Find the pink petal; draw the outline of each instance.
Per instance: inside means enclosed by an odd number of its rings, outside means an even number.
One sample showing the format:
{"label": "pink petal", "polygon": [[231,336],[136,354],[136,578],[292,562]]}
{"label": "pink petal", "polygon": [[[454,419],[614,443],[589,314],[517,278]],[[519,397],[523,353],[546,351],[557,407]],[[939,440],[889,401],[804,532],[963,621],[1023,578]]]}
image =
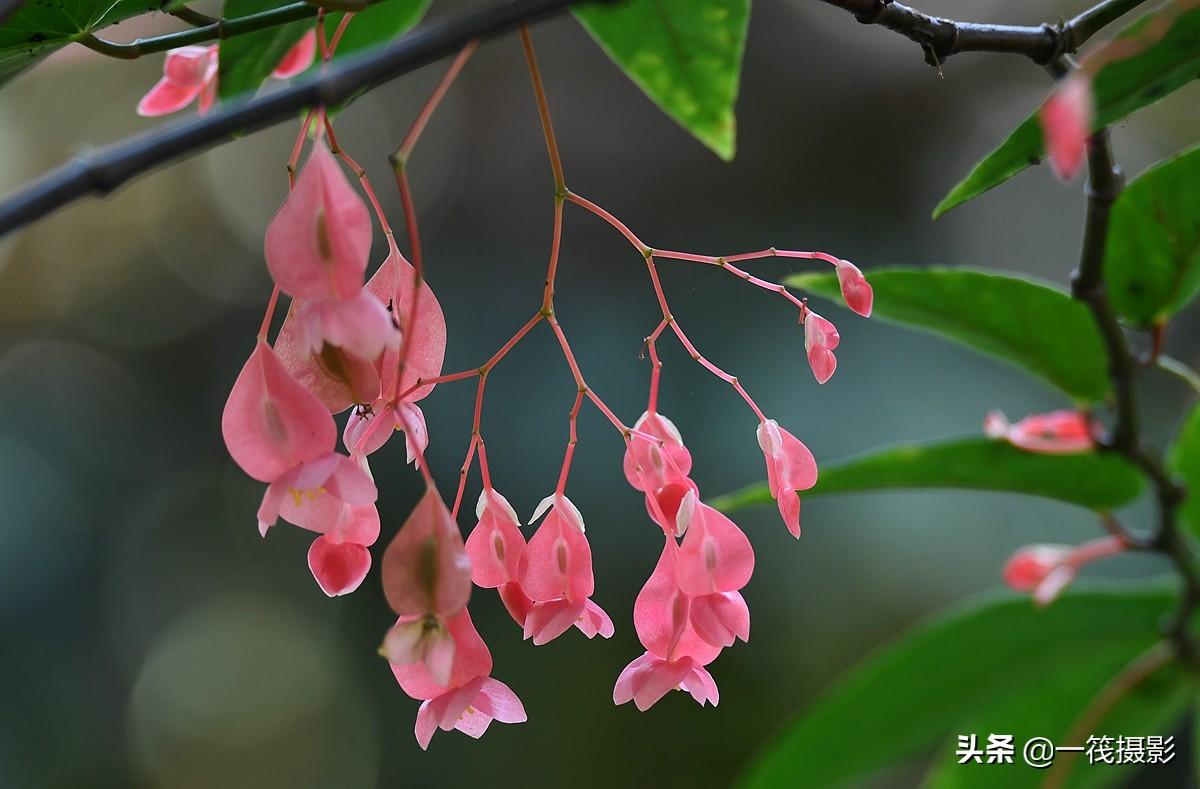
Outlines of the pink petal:
{"label": "pink petal", "polygon": [[430,487],[385,551],[382,562],[382,573],[385,595],[394,612],[401,615],[428,614],[450,617],[465,607],[471,591],[471,569],[459,530],[437,491]]}
{"label": "pink petal", "polygon": [[318,141],[298,178],[295,187],[268,226],[265,249],[268,267],[274,280],[289,295],[302,299],[351,298],[361,289],[370,249],[372,230],[367,206],[354,190],[326,145]]}
{"label": "pink petal", "polygon": [[312,65],[316,49],[316,31],[313,29],[304,34],[287,52],[272,72],[273,77],[281,79],[288,79],[298,75]]}
{"label": "pink petal", "polygon": [[331,597],[347,594],[357,589],[368,573],[371,562],[370,552],[364,547],[353,543],[332,543],[324,536],[320,536],[312,544],[308,553],[308,565],[314,577],[324,592]]}
{"label": "pink petal", "polygon": [[772,496],[776,498],[780,512],[790,533],[796,537],[800,537],[800,501],[795,492],[811,488],[817,481],[817,465],[811,453],[803,443],[789,432],[779,426],[775,420],[769,419],[759,425],[757,436],[767,462],[768,484]]}
{"label": "pink petal", "polygon": [[334,544],[344,542],[365,546],[373,545],[380,535],[380,520],[377,508],[373,505],[343,505],[342,511],[334,527],[326,533],[327,539]]}
{"label": "pink petal", "polygon": [[527,720],[526,712],[521,702],[515,693],[503,683],[491,678],[486,678],[481,684],[479,694],[472,704],[500,723],[511,724],[522,723]]}
{"label": "pink petal", "polygon": [[832,352],[840,343],[840,336],[832,323],[809,309],[804,318],[806,352],[810,366],[818,382],[823,384],[831,378],[836,368],[836,358]]}
{"label": "pink petal", "polygon": [[869,317],[872,311],[873,303],[873,290],[859,269],[850,262],[840,259],[835,265],[841,291],[844,301],[851,310],[865,317]]}
{"label": "pink petal", "polygon": [[400,345],[400,333],[384,306],[367,291],[361,290],[349,297],[305,301],[295,315],[310,352],[317,352],[326,344],[336,346],[351,355],[374,361],[388,348],[397,349]]}
{"label": "pink petal", "polygon": [[403,691],[412,698],[428,700],[442,695],[450,688],[460,688],[478,678],[488,676],[492,669],[492,660],[489,650],[476,630],[465,607],[460,613],[446,621],[445,626],[455,644],[455,656],[449,682],[445,684],[437,683],[423,663],[407,665],[389,664]]}
{"label": "pink petal", "polygon": [[689,491],[698,493],[698,486],[690,479],[685,479],[659,488],[646,496],[647,511],[651,520],[663,528],[666,533],[681,537],[686,529],[681,529],[679,517],[680,508]]}
{"label": "pink petal", "polygon": [[164,60],[164,78],[181,87],[193,86],[199,88],[215,76],[215,68],[217,61],[217,51],[215,47],[193,45],[170,50]]}
{"label": "pink petal", "polygon": [[466,541],[466,550],[471,562],[473,583],[484,588],[495,588],[516,579],[521,556],[525,547],[525,540],[519,529],[514,513],[503,496],[491,489],[486,489],[481,493],[479,521]]}
{"label": "pink petal", "polygon": [[380,396],[379,373],[374,364],[333,345],[324,344],[315,353],[309,346],[308,338],[303,335],[297,315],[299,303],[294,301],[281,327],[274,346],[276,354],[285,367],[298,382],[320,399],[331,413],[338,413],[356,404],[374,403]]}
{"label": "pink petal", "polygon": [[635,682],[651,663],[660,659],[647,652],[635,659],[622,670],[615,684],[613,698],[615,705],[622,705],[633,699]]}
{"label": "pink petal", "polygon": [[688,599],[679,592],[676,577],[676,557],[678,549],[673,538],[668,536],[665,541],[664,548],[651,575],[636,598],[633,612],[635,629],[642,644],[650,652],[662,657],[669,656],[681,637],[687,622]]}
{"label": "pink petal", "polygon": [[501,585],[498,590],[501,599],[506,609],[517,624],[523,628],[530,612],[535,604],[523,591],[518,582],[513,581]]}
{"label": "pink petal", "polygon": [[689,610],[689,620],[696,633],[705,641],[713,646],[726,647],[731,646],[737,638],[748,642],[750,627],[750,617],[748,607],[739,592],[727,592],[693,598]]}
{"label": "pink petal", "polygon": [[1039,117],[1052,169],[1059,178],[1065,181],[1071,180],[1080,169],[1085,157],[1087,140],[1091,132],[1093,104],[1090,82],[1087,77],[1076,74],[1064,80],[1060,87],[1047,101],[1040,112]]}
{"label": "pink petal", "polygon": [[143,97],[139,102],[136,110],[138,115],[145,117],[154,117],[172,113],[181,110],[194,101],[201,91],[203,85],[178,85],[163,77]]}
{"label": "pink petal", "polygon": [[270,348],[260,341],[239,375],[226,403],[222,418],[222,432],[227,447],[235,462],[250,476],[264,482],[273,481],[297,465],[329,452],[336,442],[336,428],[329,413],[319,401],[291,377]]}
{"label": "pink petal", "polygon": [[699,503],[687,534],[679,550],[676,574],[680,590],[691,597],[741,589],[749,580],[753,571],[754,561],[753,550],[747,537],[732,521],[708,505]]}
{"label": "pink petal", "polygon": [[422,750],[427,750],[432,737],[437,730],[437,722],[431,709],[431,701],[426,700],[420,706],[417,714],[415,726],[415,735],[418,743]]}
{"label": "pink petal", "polygon": [[645,412],[635,424],[634,428],[642,433],[654,436],[661,440],[662,446],[637,433],[631,436],[623,459],[623,470],[630,485],[640,491],[653,490],[686,480],[692,466],[692,458],[683,443],[678,430],[670,420],[658,413]]}
{"label": "pink petal", "polygon": [[[392,350],[385,354],[382,364],[385,391],[403,393],[419,379],[435,378],[441,373],[446,345],[446,326],[444,316],[438,300],[426,282],[421,282],[419,299],[414,301],[414,268],[403,258],[393,240],[389,238],[389,256],[367,283],[366,289],[390,310],[396,325],[403,331],[407,330],[410,312],[416,308],[416,318],[411,337],[403,338],[403,342],[411,344],[399,386],[395,381],[400,354]],[[415,390],[404,399],[410,402],[419,401],[433,390],[433,384]]]}
{"label": "pink petal", "polygon": [[1018,592],[1032,592],[1052,572],[1067,561],[1074,549],[1069,545],[1036,544],[1023,547],[1010,557],[1003,570],[1003,579],[1006,585]]}
{"label": "pink petal", "polygon": [[714,707],[718,705],[719,699],[719,693],[715,681],[707,670],[701,666],[693,666],[686,677],[680,682],[680,689],[689,693],[695,701],[703,706],[707,702],[711,703]]}
{"label": "pink petal", "polygon": [[598,635],[604,638],[611,638],[615,631],[613,623],[608,614],[598,605],[589,599],[585,603],[583,615],[575,622],[576,626],[587,638],[591,639]]}
{"label": "pink petal", "polygon": [[590,547],[582,531],[574,524],[573,506],[563,497],[553,507],[521,554],[518,570],[519,581],[525,594],[535,601],[546,601],[562,597],[572,601],[581,601],[591,596],[594,588]]}
{"label": "pink petal", "polygon": [[429,441],[427,425],[422,410],[411,402],[403,401],[398,404],[396,410],[396,428],[405,434],[406,455],[408,463],[419,468],[419,461],[428,446]]}
{"label": "pink petal", "polygon": [[532,639],[534,645],[541,646],[556,638],[568,630],[583,616],[585,603],[560,599],[551,601],[539,602],[534,605],[526,618],[524,626],[524,636],[526,640]]}

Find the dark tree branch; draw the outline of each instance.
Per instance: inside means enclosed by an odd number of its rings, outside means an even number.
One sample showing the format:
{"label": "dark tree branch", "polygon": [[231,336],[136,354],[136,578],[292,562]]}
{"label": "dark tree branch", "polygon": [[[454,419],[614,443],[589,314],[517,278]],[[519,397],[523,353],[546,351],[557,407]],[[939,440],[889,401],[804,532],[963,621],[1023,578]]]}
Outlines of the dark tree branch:
{"label": "dark tree branch", "polygon": [[1115,395],[1115,423],[1110,436],[1101,448],[1122,455],[1147,475],[1154,490],[1159,521],[1151,547],[1167,555],[1175,565],[1183,580],[1184,588],[1179,607],[1168,629],[1179,654],[1190,662],[1200,658],[1187,626],[1200,599],[1200,579],[1190,551],[1178,531],[1178,510],[1186,493],[1169,475],[1160,461],[1147,451],[1141,440],[1136,400],[1135,375],[1138,367],[1123,330],[1108,298],[1103,271],[1111,208],[1124,186],[1123,174],[1113,159],[1107,128],[1095,133],[1088,143],[1089,180],[1086,191],[1088,201],[1080,262],[1072,277],[1072,296],[1088,307],[1099,327],[1108,356],[1108,369]]}
{"label": "dark tree branch", "polygon": [[1147,0],[1106,0],[1065,23],[1022,26],[961,22],[932,16],[892,0],[822,0],[854,14],[861,23],[882,26],[907,37],[921,46],[929,63],[938,66],[952,55],[962,52],[993,52],[1019,54],[1030,58],[1036,63],[1045,65],[1079,48],[1098,31]]}
{"label": "dark tree branch", "polygon": [[89,194],[107,194],[142,173],[253,131],[294,119],[305,107],[335,105],[358,93],[461,49],[471,39],[493,37],[526,22],[532,22],[558,13],[578,0],[499,0],[481,9],[447,21],[425,25],[389,47],[349,58],[325,72],[302,80],[291,87],[264,97],[230,105],[205,117],[176,122],[104,148],[82,154],[34,182],[17,190],[0,203],[0,237]]}

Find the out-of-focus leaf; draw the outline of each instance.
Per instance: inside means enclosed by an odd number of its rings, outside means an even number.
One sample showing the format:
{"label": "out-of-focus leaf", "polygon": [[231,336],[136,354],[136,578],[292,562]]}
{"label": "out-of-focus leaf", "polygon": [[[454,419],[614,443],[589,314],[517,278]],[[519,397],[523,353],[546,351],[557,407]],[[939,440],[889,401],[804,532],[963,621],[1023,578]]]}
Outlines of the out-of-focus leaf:
{"label": "out-of-focus leaf", "polygon": [[40,2],[36,0],[27,0],[17,12],[0,26],[0,84],[7,82],[52,52],[76,40],[83,35],[121,21],[159,8],[159,0],[65,0],[61,2]]}
{"label": "out-of-focus leaf", "polygon": [[726,161],[735,153],[735,125],[734,109],[750,11],[750,0],[627,0],[621,3],[584,5],[573,12],[616,64],[665,112]]}
{"label": "out-of-focus leaf", "polygon": [[1200,404],[1193,407],[1180,426],[1167,455],[1170,470],[1182,476],[1188,492],[1181,511],[1195,534],[1200,534]]}
{"label": "out-of-focus leaf", "polygon": [[[978,438],[893,446],[836,464],[821,465],[817,485],[801,497],[897,488],[955,488],[1014,492],[1061,500],[1100,511],[1108,511],[1134,500],[1144,487],[1144,477],[1125,460],[1111,453],[1090,453],[1055,455],[1028,452],[1003,441]],[[725,511],[773,501],[764,482],[711,501],[712,506]]]}
{"label": "out-of-focus leaf", "polygon": [[[949,736],[943,750],[936,754],[925,789],[1035,789],[1044,785],[1049,772],[1032,769],[1022,760],[1021,747],[1032,737],[1047,737],[1057,745],[1086,746],[1086,741],[1067,741],[1082,711],[1088,708],[1112,677],[1111,663],[1121,657],[1119,647],[1110,658],[1084,660],[1074,669],[1031,681],[990,705],[964,717]],[[1124,695],[1087,735],[1112,737],[1111,746],[1115,749],[1117,737],[1171,736],[1195,698],[1196,681],[1176,664],[1161,666]],[[1090,764],[1084,753],[1063,752],[1057,755],[1055,769],[1068,769],[1067,787],[1093,789],[1121,785],[1138,766],[1101,763]],[[988,734],[1012,734],[1016,752],[1012,764],[975,763],[959,764],[956,755],[958,734],[977,734],[981,748],[986,749]],[[1070,759],[1072,764],[1057,766],[1057,762]]]}
{"label": "out-of-focus leaf", "polygon": [[1167,317],[1188,302],[1200,287],[1200,147],[1195,147],[1155,166],[1133,181],[1118,199],[1112,209],[1104,265],[1104,274],[1113,306],[1125,317],[1144,326]]}
{"label": "out-of-focus leaf", "polygon": [[[290,23],[249,34],[229,38],[221,43],[220,76],[218,87],[221,97],[227,98],[256,91],[268,77],[290,47],[315,25],[314,18]],[[335,61],[356,52],[388,43],[411,29],[423,16],[432,0],[382,0],[355,14],[348,24],[334,56]],[[239,17],[290,4],[291,0],[226,0],[225,13],[227,18]],[[328,13],[325,23],[327,38],[332,39],[344,13]],[[313,69],[319,68],[319,63],[314,62]]]}
{"label": "out-of-focus leaf", "polygon": [[[1047,687],[1048,683],[1084,672],[1094,678],[1112,676],[1160,638],[1158,623],[1174,599],[1171,589],[1157,585],[1070,591],[1046,609],[1036,609],[1027,598],[1004,597],[967,605],[942,615],[877,654],[818,699],[759,755],[743,778],[743,787],[834,786],[867,776],[881,768],[915,756],[951,734],[976,710],[984,710],[1033,685]],[[1038,703],[1053,704],[1053,696]]]}
{"label": "out-of-focus leaf", "polygon": [[[1086,307],[1055,288],[1020,277],[966,269],[928,268],[875,270],[866,275],[875,293],[873,317],[923,329],[1026,368],[1081,401],[1101,400],[1111,389],[1106,370],[1106,354],[1098,328]],[[831,274],[804,274],[788,278],[787,285],[841,302],[837,277]]]}
{"label": "out-of-focus leaf", "polygon": [[[1095,104],[1093,131],[1103,128],[1160,99],[1194,80],[1200,72],[1200,7],[1181,14],[1162,38],[1135,56],[1111,62],[1101,68],[1093,81]],[[1044,158],[1045,152],[1041,130],[1035,113],[1027,119],[995,150],[975,166],[971,173],[948,194],[934,210],[934,218],[1000,184]],[[1123,37],[1136,36],[1149,20],[1147,16],[1122,33]]]}

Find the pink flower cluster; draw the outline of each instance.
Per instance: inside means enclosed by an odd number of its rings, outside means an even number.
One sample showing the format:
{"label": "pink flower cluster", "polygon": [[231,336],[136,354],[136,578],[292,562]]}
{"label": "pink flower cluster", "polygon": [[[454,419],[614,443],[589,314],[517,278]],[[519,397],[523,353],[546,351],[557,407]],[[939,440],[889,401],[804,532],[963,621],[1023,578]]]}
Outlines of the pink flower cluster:
{"label": "pink flower cluster", "polygon": [[[183,109],[198,99],[198,109],[201,116],[210,109],[216,99],[219,63],[218,44],[206,46],[192,45],[169,51],[164,61],[163,77],[146,93],[137,106],[138,115],[150,117],[173,113]],[[306,33],[284,56],[272,72],[272,77],[286,79],[299,75],[312,64],[316,51],[316,29]]]}

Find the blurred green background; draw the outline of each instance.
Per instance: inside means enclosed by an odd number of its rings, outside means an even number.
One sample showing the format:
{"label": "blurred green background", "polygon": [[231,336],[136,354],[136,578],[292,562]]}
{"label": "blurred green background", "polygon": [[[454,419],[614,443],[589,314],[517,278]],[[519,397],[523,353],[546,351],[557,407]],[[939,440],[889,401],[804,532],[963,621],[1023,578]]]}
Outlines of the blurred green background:
{"label": "blurred green background", "polygon": [[[1008,495],[932,492],[833,497],[804,505],[804,537],[796,544],[771,509],[736,516],[755,543],[759,565],[745,594],[753,612],[753,640],[726,651],[711,668],[722,692],[715,710],[673,693],[646,714],[610,703],[615,675],[642,651],[632,627],[632,601],[656,562],[661,540],[620,471],[621,439],[589,408],[568,492],[588,521],[600,602],[617,624],[614,639],[587,642],[575,631],[540,649],[523,642],[492,592],[476,590],[471,611],[495,658],[494,674],[522,697],[530,722],[492,728],[481,741],[440,732],[423,755],[411,735],[417,704],[403,695],[375,649],[391,620],[374,573],[352,597],[327,600],[305,566],[310,535],[285,525],[260,540],[253,516],[262,489],[226,458],[218,427],[223,401],[249,350],[270,287],[261,256],[264,227],[286,193],[284,163],[296,130],[292,123],[222,147],[141,180],[110,199],[76,205],[0,243],[0,786],[206,787],[557,786],[723,786],[801,705],[871,650],[932,610],[998,583],[1002,561],[1027,541],[1074,542],[1096,534],[1092,516],[1060,504]],[[959,55],[937,75],[913,44],[813,0],[759,0],[753,11],[740,100],[738,158],[725,165],[654,108],[568,17],[534,29],[571,188],[612,210],[652,245],[720,254],[769,247],[828,250],[870,268],[891,264],[963,264],[1010,269],[1062,283],[1075,262],[1083,210],[1080,192],[1039,167],[935,223],[927,219],[934,203],[1048,92],[1046,74],[1018,58]],[[1053,392],[1018,372],[932,339],[817,305],[842,331],[838,374],[823,388],[812,381],[792,309],[735,279],[690,263],[661,264],[674,311],[704,354],[739,376],[763,407],[827,461],[894,441],[977,433],[988,408],[1019,415],[1064,405]],[[482,48],[435,117],[411,164],[431,280],[451,327],[446,371],[476,366],[526,318],[539,299],[550,234],[551,183],[520,46],[511,36]],[[0,191],[7,191],[80,150],[154,126],[132,109],[160,73],[161,57],[125,64],[80,49],[65,51],[0,92]],[[649,368],[640,341],[657,324],[656,307],[638,255],[596,218],[568,207],[557,307],[589,381],[628,423],[643,410]],[[555,486],[574,388],[549,333],[539,329],[491,377],[483,423],[496,485],[524,515]],[[764,477],[753,418],[734,393],[665,341],[662,410],[679,424],[695,458],[694,477],[709,497]],[[386,160],[441,72],[441,63],[370,93],[337,120],[340,141],[368,169],[395,224],[401,216]],[[1200,136],[1197,84],[1116,129],[1117,154],[1131,175]],[[432,436],[430,466],[450,491],[468,438],[473,386],[445,384],[423,403]],[[922,10],[965,18],[1031,24],[1079,11],[1086,3],[1024,0],[928,0]],[[394,445],[374,461],[384,527],[376,558],[414,502],[421,485]],[[1153,439],[1161,445],[1187,398],[1180,384],[1153,376],[1142,399]],[[1171,331],[1169,352],[1197,365],[1197,319],[1184,314]],[[1159,560],[1130,558],[1102,564],[1105,575],[1163,572]],[[174,29],[167,17],[110,31],[118,39]],[[757,267],[772,279],[803,267],[769,260]],[[430,15],[441,18],[474,4],[437,0]],[[881,779],[883,786],[915,782],[921,766]]]}

